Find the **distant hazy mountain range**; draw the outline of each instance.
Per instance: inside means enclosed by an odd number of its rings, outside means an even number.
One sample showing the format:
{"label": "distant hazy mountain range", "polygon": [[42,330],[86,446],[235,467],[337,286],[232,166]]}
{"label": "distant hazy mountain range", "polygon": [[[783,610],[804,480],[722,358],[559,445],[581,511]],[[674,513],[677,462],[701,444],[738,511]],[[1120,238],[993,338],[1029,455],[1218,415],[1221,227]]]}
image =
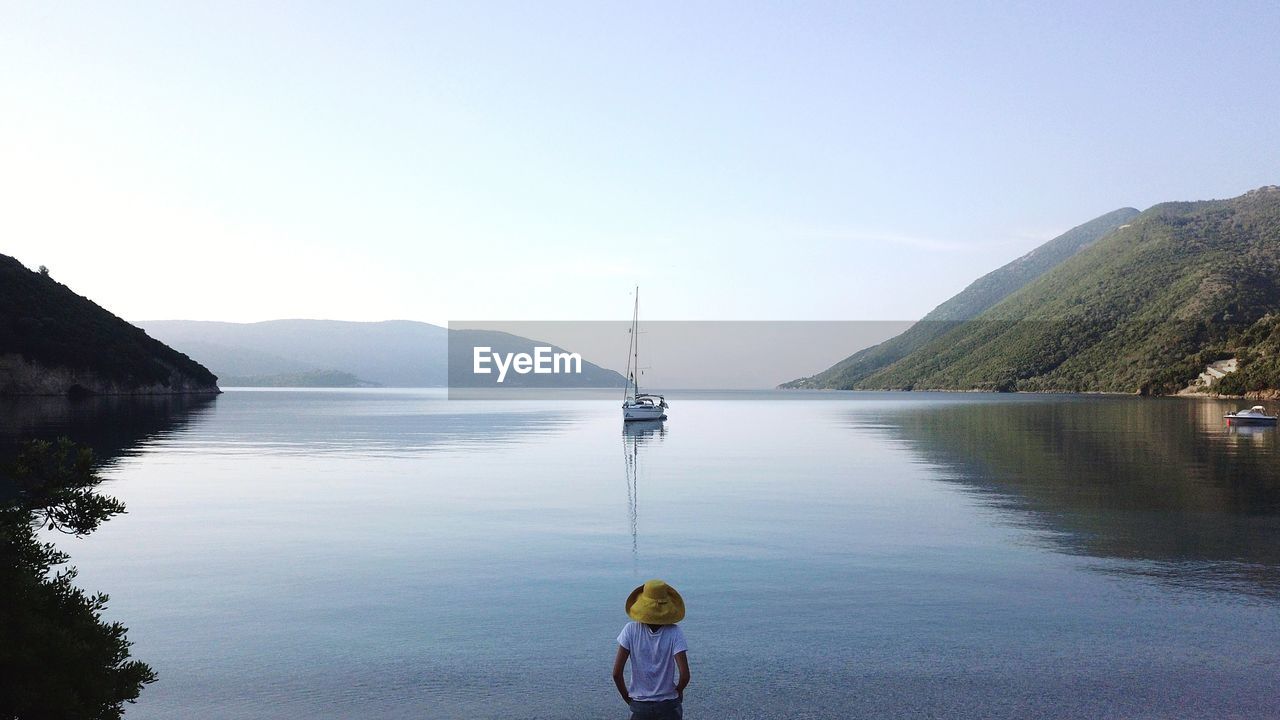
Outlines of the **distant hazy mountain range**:
{"label": "distant hazy mountain range", "polygon": [[[1267,186],[1230,200],[1164,203],[1140,213],[1128,207],[1089,221],[980,279],[900,335],[855,354],[819,374],[788,383],[785,387],[805,388],[1170,393],[1187,389],[1210,363],[1235,358],[1239,370],[1211,381],[1215,392],[1280,394],[1280,188]],[[15,259],[0,254],[0,394],[139,394],[216,393],[219,377],[223,385],[440,387],[448,383],[470,387],[496,384],[496,376],[469,376],[473,346],[488,346],[496,353],[526,353],[551,343],[490,330],[455,331],[411,320],[368,323],[315,320],[283,320],[255,323],[153,321],[130,325],[42,272],[32,272]],[[623,376],[583,360],[580,373],[569,375],[508,374],[504,387],[620,387]]]}
{"label": "distant hazy mountain range", "polygon": [[[497,376],[471,376],[472,346],[489,346],[496,352],[530,352],[540,344],[562,352],[562,348],[501,332],[470,330],[450,331],[443,327],[414,321],[354,322],[325,320],[279,320],[251,323],[170,320],[137,322],[146,332],[208,365],[218,375],[221,386],[420,387],[442,387],[448,384],[452,365],[455,387],[492,385]],[[622,387],[626,380],[618,373],[583,360],[581,373],[572,375],[507,374],[502,387]]]}
{"label": "distant hazy mountain range", "polygon": [[239,381],[256,379],[255,385],[275,385],[267,379],[323,371],[349,373],[354,381],[401,387],[429,387],[446,385],[447,330],[439,326],[413,321],[351,322],[324,320],[278,320],[250,323],[168,320],[135,323],[150,335],[205,363],[218,375],[222,386],[234,386]]}
{"label": "distant hazy mountain range", "polygon": [[158,341],[42,272],[32,272],[15,258],[0,255],[0,395],[163,394],[197,394],[218,393],[215,376],[205,367]]}
{"label": "distant hazy mountain range", "polygon": [[1238,357],[1241,369],[1214,387],[1217,392],[1236,394],[1280,389],[1280,188],[1268,186],[1229,200],[1163,203],[1140,213],[1128,208],[1094,219],[973,283],[900,336],[856,354],[817,375],[787,383],[784,388],[909,389],[1171,393],[1187,387],[1210,361]]}

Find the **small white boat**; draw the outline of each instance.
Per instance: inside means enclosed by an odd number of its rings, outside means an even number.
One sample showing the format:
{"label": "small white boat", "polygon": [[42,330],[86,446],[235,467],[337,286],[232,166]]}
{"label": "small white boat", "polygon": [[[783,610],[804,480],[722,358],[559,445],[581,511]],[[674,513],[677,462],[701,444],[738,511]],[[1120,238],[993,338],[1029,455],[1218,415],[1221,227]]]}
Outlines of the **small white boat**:
{"label": "small white boat", "polygon": [[1273,425],[1277,424],[1277,416],[1273,415],[1268,415],[1264,407],[1259,405],[1246,410],[1242,410],[1224,415],[1228,425],[1239,424],[1264,425]]}
{"label": "small white boat", "polygon": [[640,372],[638,364],[638,289],[637,286],[635,305],[633,312],[633,322],[630,332],[630,345],[627,366],[629,383],[625,392],[622,406],[624,421],[659,421],[667,419],[666,411],[668,407],[663,395],[641,393],[638,386],[638,376]]}
{"label": "small white boat", "polygon": [[665,412],[668,406],[661,395],[640,394],[630,397],[623,403],[624,421],[650,421],[667,419]]}

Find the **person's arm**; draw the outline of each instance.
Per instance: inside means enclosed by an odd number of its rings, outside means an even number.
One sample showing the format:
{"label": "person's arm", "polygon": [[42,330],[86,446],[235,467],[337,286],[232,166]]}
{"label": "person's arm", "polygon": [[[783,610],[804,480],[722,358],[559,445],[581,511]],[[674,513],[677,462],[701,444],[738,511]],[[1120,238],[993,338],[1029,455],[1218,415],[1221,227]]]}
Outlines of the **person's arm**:
{"label": "person's arm", "polygon": [[629,657],[629,651],[625,648],[619,645],[616,655],[612,673],[612,677],[618,691],[625,702],[630,706],[631,698],[627,691],[623,671],[626,663]]}
{"label": "person's arm", "polygon": [[690,671],[687,656],[687,651],[682,651],[674,655],[679,673],[679,677],[676,688],[680,700],[683,700],[684,691],[690,681]]}

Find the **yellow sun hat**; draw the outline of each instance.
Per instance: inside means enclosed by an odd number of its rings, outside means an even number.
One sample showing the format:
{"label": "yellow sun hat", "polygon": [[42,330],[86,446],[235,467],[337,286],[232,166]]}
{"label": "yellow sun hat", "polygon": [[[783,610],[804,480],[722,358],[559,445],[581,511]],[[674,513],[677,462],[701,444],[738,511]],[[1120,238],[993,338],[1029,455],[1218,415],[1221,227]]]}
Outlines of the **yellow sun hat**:
{"label": "yellow sun hat", "polygon": [[674,624],[681,621],[685,615],[684,601],[677,591],[659,578],[648,581],[631,592],[625,604],[627,615],[633,620],[647,624],[658,625]]}

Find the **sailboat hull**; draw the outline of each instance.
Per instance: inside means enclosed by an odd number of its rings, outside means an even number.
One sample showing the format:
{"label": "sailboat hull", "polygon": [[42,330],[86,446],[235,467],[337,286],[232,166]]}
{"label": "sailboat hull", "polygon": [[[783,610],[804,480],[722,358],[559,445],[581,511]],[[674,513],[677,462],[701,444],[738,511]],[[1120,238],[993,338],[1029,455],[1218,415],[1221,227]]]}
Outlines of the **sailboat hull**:
{"label": "sailboat hull", "polygon": [[622,406],[622,419],[627,421],[646,420],[667,420],[667,409],[661,405],[633,405],[628,402]]}
{"label": "sailboat hull", "polygon": [[665,408],[654,406],[623,406],[624,421],[641,421],[666,420]]}

